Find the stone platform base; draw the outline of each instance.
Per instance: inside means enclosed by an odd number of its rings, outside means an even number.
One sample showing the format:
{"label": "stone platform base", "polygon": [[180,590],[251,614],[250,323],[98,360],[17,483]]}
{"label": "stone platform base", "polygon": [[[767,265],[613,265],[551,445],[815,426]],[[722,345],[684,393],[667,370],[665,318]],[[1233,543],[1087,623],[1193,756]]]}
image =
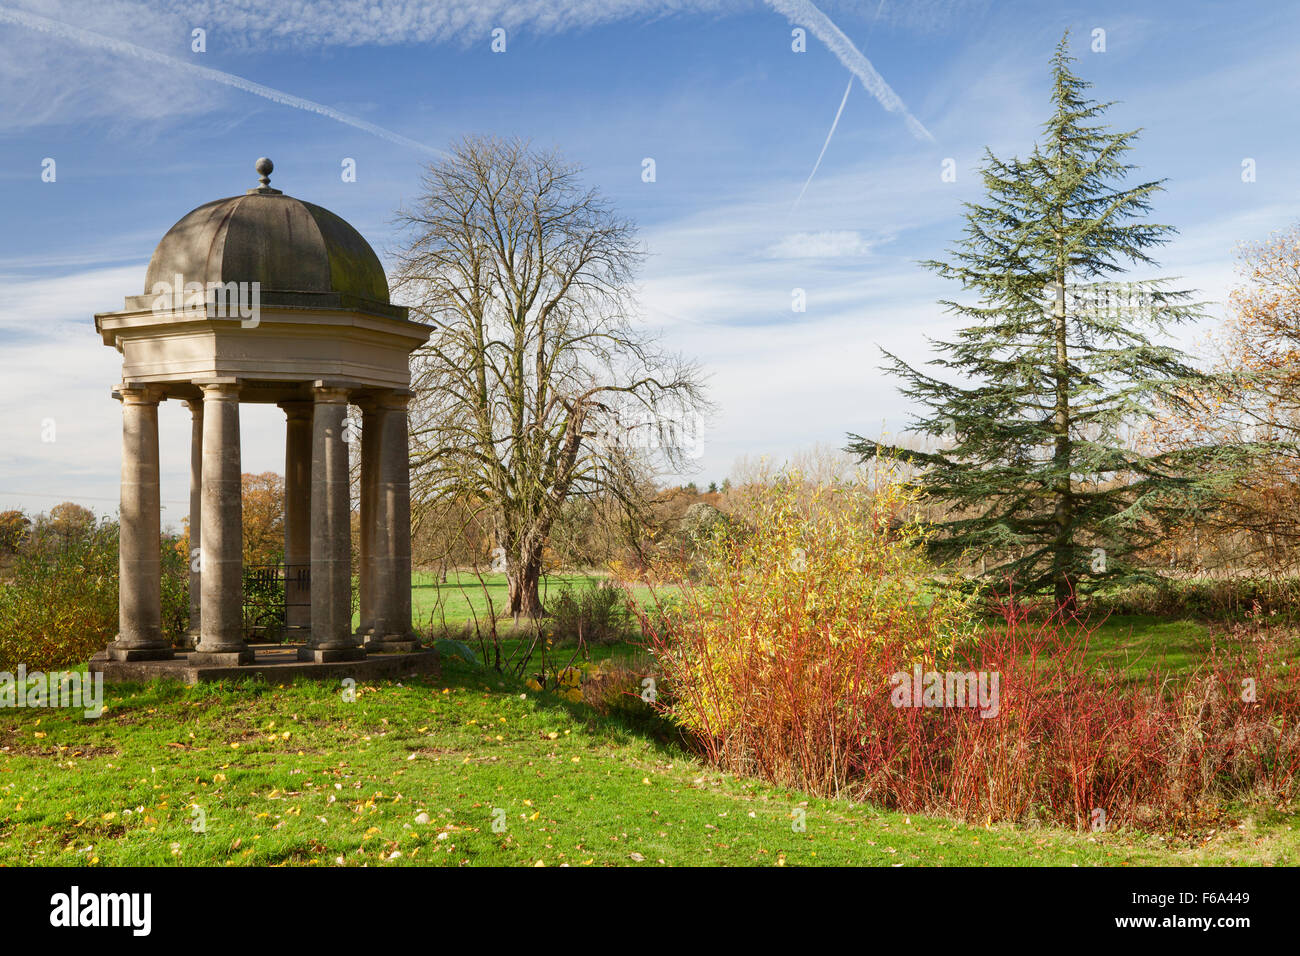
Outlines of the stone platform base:
{"label": "stone platform base", "polygon": [[360,661],[366,659],[367,653],[362,647],[328,648],[322,649],[303,646],[298,648],[298,659],[304,662],[327,663]]}
{"label": "stone platform base", "polygon": [[412,653],[418,651],[421,646],[418,641],[410,640],[393,640],[380,642],[370,641],[365,646],[367,654]]}
{"label": "stone platform base", "polygon": [[[220,666],[225,667],[248,665],[255,663],[255,654],[250,648],[242,651],[228,652],[206,652],[190,651],[187,656],[188,663],[194,667]],[[115,659],[112,654],[110,649],[110,658]]]}
{"label": "stone platform base", "polygon": [[271,682],[286,682],[298,677],[309,679],[339,681],[349,677],[358,680],[393,678],[425,674],[437,675],[440,671],[437,652],[423,649],[412,653],[387,653],[370,655],[358,660],[338,661],[299,660],[302,645],[253,645],[249,649],[254,657],[251,663],[236,665],[191,661],[191,653],[178,649],[173,658],[165,660],[116,661],[103,650],[90,659],[88,670],[93,673],[102,673],[105,683],[141,683],[162,678],[178,680],[187,684],[247,677],[259,677]]}
{"label": "stone platform base", "polygon": [[173,648],[151,648],[147,649],[129,648],[124,649],[111,645],[103,651],[109,659],[120,662],[137,661],[168,660],[174,656]]}

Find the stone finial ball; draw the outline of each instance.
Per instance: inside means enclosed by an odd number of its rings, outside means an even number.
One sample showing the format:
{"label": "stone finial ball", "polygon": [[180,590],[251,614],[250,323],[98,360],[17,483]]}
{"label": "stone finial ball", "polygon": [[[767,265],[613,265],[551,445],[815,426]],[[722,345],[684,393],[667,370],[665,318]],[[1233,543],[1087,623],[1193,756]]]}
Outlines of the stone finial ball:
{"label": "stone finial ball", "polygon": [[271,159],[264,157],[256,159],[255,166],[256,172],[261,176],[268,176],[274,171],[274,165]]}

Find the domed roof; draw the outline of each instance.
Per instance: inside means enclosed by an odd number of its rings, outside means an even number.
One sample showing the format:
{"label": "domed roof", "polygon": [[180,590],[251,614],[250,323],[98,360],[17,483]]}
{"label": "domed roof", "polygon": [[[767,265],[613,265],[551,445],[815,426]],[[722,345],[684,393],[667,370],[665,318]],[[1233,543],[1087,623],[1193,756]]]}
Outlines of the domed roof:
{"label": "domed roof", "polygon": [[349,295],[385,304],[390,302],[387,280],[381,262],[365,239],[346,221],[322,207],[286,195],[269,187],[270,159],[257,160],[262,185],[241,195],[208,202],[187,214],[167,231],[153,253],[146,275],[144,294],[149,295],[160,281],[171,285],[179,273],[187,283],[259,282],[261,292],[329,293]]}

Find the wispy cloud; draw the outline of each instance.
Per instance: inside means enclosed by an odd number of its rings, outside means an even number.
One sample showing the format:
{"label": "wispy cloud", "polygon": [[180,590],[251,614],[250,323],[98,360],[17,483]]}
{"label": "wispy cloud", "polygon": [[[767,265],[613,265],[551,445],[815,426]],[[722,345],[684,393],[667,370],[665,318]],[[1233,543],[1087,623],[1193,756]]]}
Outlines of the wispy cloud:
{"label": "wispy cloud", "polygon": [[308,4],[295,0],[198,0],[186,4],[186,11],[196,24],[218,24],[235,29],[244,43],[271,43],[295,47],[335,45],[352,46],[487,41],[494,28],[545,35],[581,30],[630,19],[654,19],[693,14],[723,14],[754,7],[755,0],[495,0],[441,0],[435,4],[424,0],[332,0],[327,4]]}
{"label": "wispy cloud", "polygon": [[915,117],[866,57],[828,16],[808,0],[765,0],[771,7],[786,16],[791,22],[808,29],[857,77],[864,87],[887,111],[900,114],[908,128],[916,138],[933,143],[934,138],[927,128]]}
{"label": "wispy cloud", "polygon": [[842,98],[815,164],[792,206],[792,210],[798,206],[819,168],[836,130],[854,82],[855,78],[851,77],[847,85]]}
{"label": "wispy cloud", "polygon": [[822,259],[869,255],[875,243],[855,231],[839,230],[840,231],[799,232],[788,235],[768,249],[768,257],[782,259]]}
{"label": "wispy cloud", "polygon": [[[177,30],[198,26],[220,34],[231,49],[295,48],[485,42],[496,27],[542,35],[579,31],[626,20],[647,21],[671,17],[728,15],[754,9],[761,2],[811,31],[888,111],[900,114],[915,137],[932,142],[931,132],[916,119],[867,58],[823,11],[808,0],[569,0],[561,5],[547,0],[443,0],[437,4],[414,0],[337,0],[329,4],[305,4],[295,0],[114,0],[65,0],[57,6],[59,20],[21,9],[20,5],[0,5],[0,20],[89,48],[153,63],[295,108],[318,114],[410,148],[436,153],[436,149],[332,107],[219,70],[206,67],[86,27],[115,32],[128,26],[138,41],[140,24],[173,36]],[[71,100],[95,91],[61,89],[44,100]],[[163,97],[155,103],[134,103],[141,113],[167,112]],[[932,13],[947,4],[918,0],[918,6]],[[100,89],[99,95],[120,100],[122,92]],[[12,116],[8,125],[24,125],[22,116]],[[0,61],[0,80],[10,67]],[[10,85],[23,92],[17,76]],[[892,20],[900,16],[890,5]]]}
{"label": "wispy cloud", "polygon": [[[691,16],[715,16],[752,11],[766,0],[500,0],[336,0],[326,4],[286,0],[136,0],[154,10],[182,10],[195,25],[228,27],[231,42],[259,45],[272,44],[295,47],[389,45],[487,41],[491,30],[500,26],[512,34],[551,35],[588,29],[630,20],[648,21]],[[984,6],[989,0],[906,0],[878,4],[875,18],[911,32],[944,29],[964,10]],[[861,0],[838,0],[836,8],[860,12]]]}
{"label": "wispy cloud", "polygon": [[361,130],[396,144],[440,156],[442,151],[361,119],[316,102],[222,71],[197,65],[129,42],[72,26],[62,22],[0,5],[0,22],[17,25],[84,46],[160,65],[249,93],[289,107],[314,113]]}

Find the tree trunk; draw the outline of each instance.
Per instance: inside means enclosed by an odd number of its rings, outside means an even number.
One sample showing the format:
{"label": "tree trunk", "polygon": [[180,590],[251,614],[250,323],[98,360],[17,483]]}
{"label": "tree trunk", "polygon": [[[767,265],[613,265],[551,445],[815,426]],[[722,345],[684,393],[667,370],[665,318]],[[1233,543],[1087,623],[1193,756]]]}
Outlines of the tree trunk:
{"label": "tree trunk", "polygon": [[507,575],[510,615],[516,618],[538,618],[545,613],[540,599],[539,588],[542,565],[542,555],[539,547],[508,563]]}
{"label": "tree trunk", "polygon": [[1056,609],[1062,614],[1076,611],[1075,576],[1072,572],[1074,557],[1073,537],[1074,507],[1071,470],[1073,454],[1070,432],[1069,373],[1066,304],[1066,269],[1063,255],[1058,255],[1054,311],[1055,357],[1054,379],[1055,389],[1054,429],[1055,441],[1053,462],[1057,473],[1055,492],[1056,500],[1053,517],[1055,532],[1052,550],[1052,576]]}
{"label": "tree trunk", "polygon": [[1074,583],[1074,577],[1067,570],[1056,576],[1054,592],[1055,605],[1058,612],[1064,615],[1073,615],[1077,610],[1077,601]]}

